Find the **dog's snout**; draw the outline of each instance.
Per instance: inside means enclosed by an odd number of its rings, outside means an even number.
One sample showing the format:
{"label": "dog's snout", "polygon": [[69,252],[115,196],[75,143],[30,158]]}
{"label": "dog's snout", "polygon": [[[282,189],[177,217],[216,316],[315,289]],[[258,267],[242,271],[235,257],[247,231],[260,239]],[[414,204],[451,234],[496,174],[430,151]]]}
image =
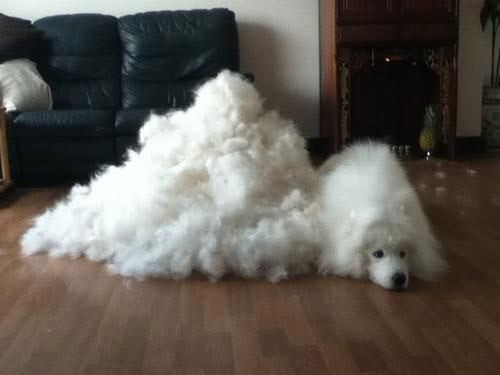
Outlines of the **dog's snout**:
{"label": "dog's snout", "polygon": [[400,288],[404,287],[407,280],[407,278],[405,274],[400,272],[395,272],[397,273],[394,273],[391,279],[395,288]]}

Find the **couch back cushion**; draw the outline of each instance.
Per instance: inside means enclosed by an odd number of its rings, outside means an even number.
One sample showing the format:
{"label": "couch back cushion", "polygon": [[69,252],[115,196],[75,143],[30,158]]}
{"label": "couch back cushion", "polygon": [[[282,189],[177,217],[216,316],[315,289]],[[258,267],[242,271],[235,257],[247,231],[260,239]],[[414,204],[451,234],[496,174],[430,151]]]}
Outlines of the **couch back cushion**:
{"label": "couch back cushion", "polygon": [[193,90],[205,80],[215,75],[222,69],[239,70],[239,49],[237,28],[234,13],[226,9],[174,11],[149,12],[121,17],[118,22],[123,51],[122,62],[122,107],[127,108],[183,108],[191,102]]}
{"label": "couch back cushion", "polygon": [[117,18],[110,16],[95,14],[77,14],[73,15],[60,15],[43,18],[33,23],[36,27],[44,32],[38,55],[39,70],[51,88],[55,109],[110,109],[119,108],[121,104],[121,48],[117,25]]}

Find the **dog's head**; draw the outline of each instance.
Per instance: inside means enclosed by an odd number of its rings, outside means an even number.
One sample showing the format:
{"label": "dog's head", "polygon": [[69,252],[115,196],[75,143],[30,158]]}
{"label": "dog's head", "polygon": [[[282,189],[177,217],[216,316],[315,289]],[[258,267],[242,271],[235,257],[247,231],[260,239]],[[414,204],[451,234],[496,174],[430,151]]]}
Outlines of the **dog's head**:
{"label": "dog's head", "polygon": [[383,221],[364,222],[355,218],[342,234],[337,233],[337,241],[329,250],[324,252],[320,267],[324,273],[332,272],[338,275],[359,278],[368,278],[375,283],[392,290],[405,290],[409,285],[411,262],[415,251],[411,241],[405,234],[400,225]]}
{"label": "dog's head", "polygon": [[374,282],[388,289],[397,290],[403,290],[408,287],[410,275],[410,260],[414,255],[414,250],[409,240],[401,236],[401,232],[389,225],[384,225],[380,223],[367,228],[360,250],[359,248],[360,256],[364,257],[364,263],[368,277]]}
{"label": "dog's head", "polygon": [[374,282],[386,288],[394,290],[405,290],[409,284],[410,275],[425,280],[434,280],[448,267],[441,254],[439,244],[432,233],[424,216],[415,219],[408,222],[388,223],[380,222],[368,227],[364,234],[361,252],[365,258],[368,277]]}
{"label": "dog's head", "polygon": [[381,215],[377,211],[364,210],[363,214],[353,212],[336,235],[337,240],[332,247],[324,252],[320,266],[323,272],[359,278],[367,278],[385,288],[398,291],[405,290],[409,285],[410,275],[419,278],[429,280],[439,275],[446,265],[439,252],[439,246],[433,235],[421,210],[417,209],[411,216],[402,215],[397,212]]}

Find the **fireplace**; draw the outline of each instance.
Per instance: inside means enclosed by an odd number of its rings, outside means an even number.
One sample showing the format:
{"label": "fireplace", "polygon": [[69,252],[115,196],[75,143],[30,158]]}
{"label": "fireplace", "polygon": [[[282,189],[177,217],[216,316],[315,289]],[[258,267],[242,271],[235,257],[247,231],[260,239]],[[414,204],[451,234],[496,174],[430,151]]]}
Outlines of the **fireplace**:
{"label": "fireplace", "polygon": [[418,136],[423,126],[424,111],[427,105],[438,105],[441,120],[439,132],[440,150],[450,158],[454,158],[456,123],[456,67],[458,26],[457,15],[458,0],[321,0],[321,137],[329,142],[331,149],[336,150],[354,141],[366,138],[380,139],[394,145],[409,145],[418,154]]}
{"label": "fireplace", "polygon": [[355,59],[351,73],[350,82],[349,127],[342,134],[342,142],[347,143],[350,139],[354,140],[366,138],[377,139],[396,145],[409,145],[413,151],[418,149],[418,139],[424,120],[424,107],[430,104],[439,105],[439,75],[430,68],[428,57],[431,53],[424,49],[354,49]]}

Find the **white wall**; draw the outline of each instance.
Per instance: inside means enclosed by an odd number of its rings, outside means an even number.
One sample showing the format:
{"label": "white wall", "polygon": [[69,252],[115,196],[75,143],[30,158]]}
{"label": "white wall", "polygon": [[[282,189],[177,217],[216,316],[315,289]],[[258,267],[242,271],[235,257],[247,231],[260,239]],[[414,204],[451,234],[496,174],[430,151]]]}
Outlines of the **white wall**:
{"label": "white wall", "polygon": [[0,12],[10,15],[34,20],[44,16],[58,14],[91,12],[109,14],[117,16],[144,11],[223,7],[233,10],[236,14],[240,32],[241,70],[254,73],[256,77],[256,85],[267,100],[267,107],[278,109],[286,116],[294,120],[308,137],[317,136],[319,125],[319,55],[318,0],[127,0],[1,0]]}
{"label": "white wall", "polygon": [[[318,0],[102,0],[2,0],[0,12],[33,20],[48,15],[65,13],[88,12],[100,12],[118,16],[131,13],[150,10],[226,7],[235,11],[240,28],[241,58],[242,70],[255,73],[257,86],[268,99],[266,106],[279,109],[282,113],[296,121],[306,136],[314,136],[318,135],[319,119],[319,63]],[[488,74],[489,48],[489,33],[483,35],[479,22],[479,12],[484,0],[460,0],[460,19],[458,67],[459,71],[458,94],[458,136],[476,136],[480,134],[481,106],[482,85]]]}
{"label": "white wall", "polygon": [[458,87],[457,136],[476,136],[480,135],[481,127],[481,106],[483,81],[487,84],[490,57],[489,46],[490,32],[482,33],[481,26],[479,20],[479,14],[484,0],[460,0],[460,9],[459,42],[458,73]]}

